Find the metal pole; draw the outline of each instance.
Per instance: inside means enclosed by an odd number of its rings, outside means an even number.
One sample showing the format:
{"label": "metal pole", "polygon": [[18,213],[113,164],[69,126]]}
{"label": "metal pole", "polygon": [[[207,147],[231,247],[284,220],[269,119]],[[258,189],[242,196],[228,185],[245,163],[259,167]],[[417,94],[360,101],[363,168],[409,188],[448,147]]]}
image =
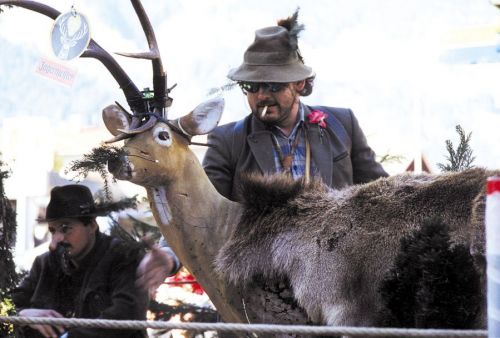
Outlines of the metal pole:
{"label": "metal pole", "polygon": [[500,337],[500,175],[493,177],[489,177],[487,181],[487,191],[485,219],[486,231],[487,272],[487,284],[488,290],[487,294],[488,312],[488,336],[497,338]]}

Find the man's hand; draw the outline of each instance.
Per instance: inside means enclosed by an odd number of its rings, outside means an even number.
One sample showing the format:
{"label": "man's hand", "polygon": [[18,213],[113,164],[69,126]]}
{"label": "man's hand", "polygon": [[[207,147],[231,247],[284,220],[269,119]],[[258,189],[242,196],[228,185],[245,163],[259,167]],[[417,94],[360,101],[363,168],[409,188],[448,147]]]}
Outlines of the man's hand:
{"label": "man's hand", "polygon": [[153,296],[157,288],[161,285],[171,272],[175,265],[174,259],[172,258],[170,254],[162,250],[157,246],[153,246],[150,252],[146,254],[140,263],[137,269],[137,279],[136,284],[144,289],[149,291]]}
{"label": "man's hand", "polygon": [[[53,326],[45,324],[31,324],[30,327],[40,332],[44,337],[49,338],[56,338],[65,331],[64,327],[55,325]],[[23,309],[18,314],[19,316],[30,317],[47,317],[60,318],[64,318],[64,316],[54,310],[48,309]],[[57,334],[54,328],[58,330],[60,334]]]}

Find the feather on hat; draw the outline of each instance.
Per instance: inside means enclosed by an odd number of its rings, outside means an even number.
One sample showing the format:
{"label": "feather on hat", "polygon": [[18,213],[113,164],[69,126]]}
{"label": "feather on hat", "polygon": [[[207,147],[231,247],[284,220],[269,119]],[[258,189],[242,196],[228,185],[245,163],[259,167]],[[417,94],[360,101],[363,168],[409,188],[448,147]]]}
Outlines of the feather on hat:
{"label": "feather on hat", "polygon": [[[290,47],[295,50],[299,51],[298,46],[298,41],[299,33],[305,29],[304,24],[298,24],[298,18],[299,8],[297,8],[293,15],[292,15],[287,18],[278,20],[277,24],[287,29],[289,33],[289,39]],[[299,52],[299,58],[303,63],[303,59]]]}

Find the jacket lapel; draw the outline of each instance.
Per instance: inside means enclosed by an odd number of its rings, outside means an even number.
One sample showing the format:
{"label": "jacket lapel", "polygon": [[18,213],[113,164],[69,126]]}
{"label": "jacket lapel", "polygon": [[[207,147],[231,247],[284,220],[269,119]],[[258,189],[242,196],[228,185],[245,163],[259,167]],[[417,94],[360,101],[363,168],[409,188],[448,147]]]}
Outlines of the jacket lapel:
{"label": "jacket lapel", "polygon": [[[333,132],[331,128],[328,124],[330,121],[327,122],[327,126],[320,134],[320,127],[316,124],[310,124],[307,117],[311,112],[310,108],[302,103],[304,110],[305,122],[308,136],[311,147],[311,154],[312,160],[322,179],[325,184],[332,186],[333,168],[333,160],[347,151],[346,147]],[[271,137],[272,133],[266,129],[265,125],[261,122],[252,117],[251,120],[251,131],[247,137],[247,143],[260,169],[264,174],[277,172],[274,157],[274,146]]]}
{"label": "jacket lapel", "polygon": [[272,133],[266,129],[263,123],[259,121],[252,117],[251,124],[252,128],[252,132],[247,136],[247,142],[254,157],[263,174],[272,173],[276,173],[276,167],[274,157],[274,148],[272,140]]}
{"label": "jacket lapel", "polygon": [[324,183],[331,186],[333,165],[333,159],[334,155],[332,151],[331,138],[330,133],[327,131],[328,127],[322,131],[322,136],[320,132],[320,128],[318,124],[310,124],[307,117],[312,111],[305,105],[303,105],[304,109],[305,122],[307,127],[307,133],[311,147],[311,156],[317,170],[319,170],[319,173]]}

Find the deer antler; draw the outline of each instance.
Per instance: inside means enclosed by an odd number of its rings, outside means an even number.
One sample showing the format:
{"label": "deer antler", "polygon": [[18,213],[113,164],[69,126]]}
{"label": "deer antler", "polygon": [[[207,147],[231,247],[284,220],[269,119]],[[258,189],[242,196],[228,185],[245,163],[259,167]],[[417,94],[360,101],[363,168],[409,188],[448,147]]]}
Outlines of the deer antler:
{"label": "deer antler", "polygon": [[[166,78],[153,29],[145,11],[139,0],[131,0],[133,6],[138,16],[148,41],[150,51],[145,53],[133,54],[121,53],[120,55],[139,58],[151,59],[153,63],[153,73],[154,99],[153,112],[164,116],[164,108],[169,107],[173,101],[168,95],[169,90],[167,87]],[[134,115],[136,114],[151,113],[150,109],[141,92],[122,68],[110,54],[91,38],[87,50],[80,56],[94,58],[100,61],[108,70],[118,83],[123,92]],[[28,9],[39,13],[49,17],[55,20],[61,13],[53,8],[44,4],[33,1],[23,0],[0,0],[0,5],[12,5]],[[127,133],[134,132],[139,125],[141,119],[134,116],[133,121]],[[127,138],[124,134],[120,139]],[[149,125],[152,123],[145,123]]]}
{"label": "deer antler", "polygon": [[149,19],[140,1],[138,0],[131,0],[132,4],[137,15],[147,39],[149,48],[149,52],[137,53],[115,53],[127,57],[146,59],[152,60],[154,97],[154,112],[161,114],[163,117],[163,109],[171,106],[172,100],[168,95],[169,91],[167,88],[167,76],[164,70],[158,46],[153,28]]}

